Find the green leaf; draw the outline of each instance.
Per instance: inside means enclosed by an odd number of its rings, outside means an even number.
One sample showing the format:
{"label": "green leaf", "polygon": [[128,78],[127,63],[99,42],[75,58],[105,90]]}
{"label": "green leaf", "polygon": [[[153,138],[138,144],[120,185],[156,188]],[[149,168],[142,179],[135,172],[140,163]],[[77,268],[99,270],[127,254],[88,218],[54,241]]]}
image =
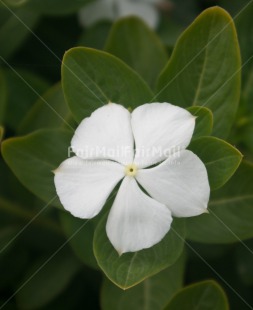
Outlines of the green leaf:
{"label": "green leaf", "polygon": [[120,256],[112,246],[106,234],[105,227],[107,216],[105,216],[98,225],[95,231],[94,240],[94,254],[99,265],[109,279],[121,288],[126,289],[131,287],[139,283],[148,277],[155,274],[164,269],[174,264],[182,253],[184,242],[184,220],[180,219],[174,219],[172,226],[170,230],[161,242],[151,248],[142,250],[134,253],[125,253]]}
{"label": "green leaf", "polygon": [[190,105],[204,106],[212,110],[214,117],[214,124],[213,135],[220,137],[227,137],[233,123],[237,109],[240,93],[240,55],[235,28],[233,21],[227,12],[217,6],[206,10],[188,27],[178,40],[172,55],[166,67],[161,74],[158,83],[156,98],[160,101],[166,101],[179,106],[186,107]]}
{"label": "green leaf", "polygon": [[110,53],[123,60],[127,64],[140,74],[140,75],[151,87],[155,87],[156,80],[160,72],[166,64],[168,57],[165,49],[157,36],[142,20],[136,17],[126,17],[128,18],[121,19],[113,25],[111,32],[106,44],[105,50]]}
{"label": "green leaf", "polygon": [[227,184],[222,188],[212,193],[209,205],[209,213],[195,217],[186,219],[187,227],[187,238],[194,241],[205,243],[232,243],[251,238],[253,237],[253,196],[252,192],[253,176],[253,165],[249,163],[244,162],[240,166],[235,174]]}
{"label": "green leaf", "polygon": [[41,94],[48,89],[48,84],[45,80],[38,76],[30,72],[23,70],[18,71],[6,70],[5,73],[6,78],[8,95],[4,123],[5,125],[13,130],[16,130],[20,123],[34,103]]}
{"label": "green leaf", "polygon": [[176,294],[165,309],[166,310],[187,310],[191,309],[198,310],[229,310],[227,298],[222,288],[214,281],[204,281],[189,286],[183,289]]}
{"label": "green leaf", "polygon": [[196,123],[193,135],[193,138],[197,138],[201,136],[206,136],[211,135],[212,130],[213,126],[213,115],[210,109],[203,107],[199,107],[195,106],[193,107],[189,107],[187,110],[193,115],[197,117],[196,119]]}
{"label": "green leaf", "polygon": [[45,305],[61,293],[66,287],[70,281],[79,269],[81,264],[74,258],[76,257],[70,255],[69,252],[65,251],[56,256],[49,260],[46,258],[42,260],[37,261],[28,272],[25,278],[22,283],[26,283],[22,288],[17,294],[17,301],[19,308],[24,309],[36,309]]}
{"label": "green leaf", "polygon": [[235,148],[233,146],[222,140],[214,137],[201,137],[192,141],[189,147],[189,149],[199,156],[205,165],[207,169],[210,186],[212,190],[217,189],[225,184],[231,177],[234,173],[238,167],[240,163],[242,158],[242,154]]}
{"label": "green leaf", "polygon": [[54,128],[65,127],[69,129],[73,129],[73,125],[75,128],[75,125],[68,107],[65,101],[62,89],[60,83],[58,83],[48,90],[46,92],[41,98],[39,98],[29,111],[21,123],[18,129],[19,134],[26,134],[35,130],[45,128]]}
{"label": "green leaf", "polygon": [[4,159],[15,175],[16,175],[20,182],[32,192],[47,203],[51,202],[54,205],[60,205],[60,203],[56,197],[56,193],[53,180],[54,178],[52,170],[56,169],[62,161],[68,157],[68,148],[70,144],[70,140],[72,136],[71,132],[64,130],[41,130],[23,137],[11,138],[2,142],[2,154]]}
{"label": "green leaf", "polygon": [[[0,10],[0,17],[4,16],[4,22],[0,24],[0,60],[1,62],[5,60],[10,58],[18,49],[31,32],[39,20],[39,16],[33,12],[23,9],[15,10],[14,14],[5,8],[7,7],[2,3],[2,7]],[[7,14],[8,18],[5,18]]]}
{"label": "green leaf", "polygon": [[[66,212],[60,212],[60,219],[62,226],[64,232],[67,238],[71,237],[69,243],[77,257],[84,263],[89,266],[93,268],[97,269],[98,267],[96,260],[93,253],[93,238],[95,227],[94,221],[90,220],[86,220],[77,218]],[[78,231],[77,235],[75,233]]]}
{"label": "green leaf", "polygon": [[49,15],[59,15],[70,14],[75,12],[85,5],[90,2],[92,2],[92,0],[70,0],[72,1],[66,0],[53,0],[55,1],[49,0],[29,0],[26,6],[27,9],[31,9],[35,12],[41,13]]}
{"label": "green leaf", "polygon": [[63,60],[62,71],[62,83],[65,96],[71,110],[77,121],[80,121],[92,113],[96,109],[110,102],[113,102],[125,105],[128,108],[134,108],[139,105],[150,101],[152,94],[145,82],[131,69],[120,60],[113,56],[107,53],[87,48],[74,48],[66,52]]}
{"label": "green leaf", "polygon": [[153,276],[145,280],[136,286],[125,291],[122,290],[105,278],[102,286],[101,297],[101,305],[103,310],[126,310],[130,309],[139,310],[163,310],[176,291],[182,287],[184,274],[185,260],[185,255],[182,255],[180,259],[173,265]]}

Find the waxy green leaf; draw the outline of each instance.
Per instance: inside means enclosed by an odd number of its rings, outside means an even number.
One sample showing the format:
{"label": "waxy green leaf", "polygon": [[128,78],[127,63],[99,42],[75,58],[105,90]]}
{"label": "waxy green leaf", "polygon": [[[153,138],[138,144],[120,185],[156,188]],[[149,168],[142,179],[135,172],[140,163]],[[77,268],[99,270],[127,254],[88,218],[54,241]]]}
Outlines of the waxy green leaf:
{"label": "waxy green leaf", "polygon": [[142,76],[142,77],[151,87],[155,87],[156,80],[160,72],[166,64],[168,57],[165,49],[157,36],[143,21],[136,17],[127,17],[116,22],[113,26],[105,47],[105,50],[121,59]]}
{"label": "waxy green leaf", "polygon": [[106,278],[104,280],[101,293],[101,305],[103,310],[126,310],[130,309],[141,310],[161,310],[165,307],[176,291],[177,291],[182,287],[185,267],[185,255],[182,255],[178,261],[173,265],[153,276],[144,280],[143,282],[125,291],[124,291],[116,286]]}
{"label": "waxy green leaf", "polygon": [[234,173],[238,167],[240,163],[242,158],[242,154],[235,148],[233,146],[222,140],[214,137],[201,137],[192,141],[189,147],[189,149],[193,151],[200,158],[207,168],[209,183],[212,190],[216,189],[224,185],[230,178]]}
{"label": "waxy green leaf", "polygon": [[98,264],[109,279],[121,288],[126,289],[131,287],[139,283],[145,279],[174,264],[182,253],[184,244],[184,219],[174,219],[170,230],[160,243],[148,249],[146,249],[133,253],[125,253],[120,256],[112,246],[106,234],[105,227],[107,216],[105,216],[98,225],[95,231],[94,240],[94,254],[97,260]]}
{"label": "waxy green leaf", "polygon": [[7,164],[22,184],[26,187],[33,193],[46,202],[55,205],[60,205],[56,193],[53,180],[54,176],[52,171],[58,167],[60,163],[68,157],[68,148],[70,144],[70,140],[72,136],[71,132],[64,130],[40,130],[23,137],[11,138],[2,142],[2,154]]}
{"label": "waxy green leaf", "polygon": [[213,135],[220,137],[227,137],[233,123],[237,109],[240,93],[240,55],[236,32],[233,21],[227,12],[217,6],[206,10],[198,16],[194,22],[186,29],[177,42],[172,55],[166,67],[161,74],[158,83],[156,98],[160,101],[166,101],[179,106],[186,107],[190,105],[196,106],[204,106],[212,110],[214,117],[214,124]]}
{"label": "waxy green leaf", "polygon": [[127,108],[134,108],[139,105],[150,101],[153,96],[151,91],[143,80],[130,68],[119,59],[107,53],[87,48],[80,47],[69,50],[64,57],[62,67],[62,83],[65,96],[70,109],[78,122],[88,116],[96,109],[110,102],[122,104]]}
{"label": "waxy green leaf", "polygon": [[213,126],[213,115],[210,109],[203,107],[199,107],[195,106],[187,109],[190,113],[196,117],[196,122],[194,131],[193,136],[194,139],[199,137],[202,136],[207,136],[211,134]]}
{"label": "waxy green leaf", "polygon": [[228,310],[229,308],[227,298],[222,288],[214,281],[204,281],[189,286],[183,289],[176,294],[164,310],[187,310],[191,309],[198,310]]}
{"label": "waxy green leaf", "polygon": [[252,192],[253,176],[253,165],[249,163],[243,162],[237,171],[228,183],[220,189],[212,193],[209,205],[209,214],[204,214],[197,217],[189,218],[186,220],[187,226],[187,238],[197,242],[208,243],[230,243],[251,238],[253,237],[253,196]]}

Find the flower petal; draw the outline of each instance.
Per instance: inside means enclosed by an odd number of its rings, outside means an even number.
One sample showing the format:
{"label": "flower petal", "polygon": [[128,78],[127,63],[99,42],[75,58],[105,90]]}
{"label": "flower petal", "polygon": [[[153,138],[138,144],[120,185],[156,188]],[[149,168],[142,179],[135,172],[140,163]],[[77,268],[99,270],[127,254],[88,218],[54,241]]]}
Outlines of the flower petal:
{"label": "flower petal", "polygon": [[136,151],[137,152],[134,161],[137,166],[144,168],[153,165],[167,158],[172,153],[180,149],[184,149],[189,145],[195,126],[195,117],[186,110],[168,103],[153,103],[151,104],[145,104],[135,109],[132,114],[132,128],[135,141]]}
{"label": "flower petal", "polygon": [[133,145],[134,145],[130,119],[131,115],[127,109],[120,105],[112,103],[110,103],[94,111],[91,116],[83,120],[78,127],[71,142],[72,149],[78,157],[85,159],[111,159],[119,162],[123,164],[128,164],[133,162]]}
{"label": "flower petal", "polygon": [[117,251],[121,254],[128,252],[134,252],[146,248],[148,248],[159,242],[165,235],[169,231],[172,220],[171,213],[167,207],[144,194],[133,177],[125,177],[121,185],[118,193],[109,214],[106,226],[106,231],[109,239]]}
{"label": "flower petal", "polygon": [[124,176],[124,167],[117,163],[109,161],[86,161],[77,157],[73,157],[66,160],[54,171],[55,175],[54,180],[57,193],[61,202],[65,209],[69,211],[74,216],[82,218],[91,218],[95,216],[100,212],[108,197],[116,185]]}
{"label": "flower petal", "polygon": [[157,11],[153,5],[153,0],[152,3],[145,1],[122,0],[121,0],[117,0],[120,2],[118,3],[119,9],[119,17],[123,17],[131,15],[141,17],[151,28],[155,28],[157,25],[159,20],[159,16]]}
{"label": "flower petal", "polygon": [[207,206],[210,194],[210,190],[206,168],[200,159],[190,151],[184,150],[179,153],[178,152],[179,158],[169,158],[161,164],[153,168],[139,170],[136,177],[137,180],[143,187],[153,198],[166,205],[171,211],[173,216],[182,217],[186,217],[195,216],[207,212]]}
{"label": "flower petal", "polygon": [[114,20],[115,16],[113,8],[113,1],[111,0],[96,0],[92,2],[87,4],[86,4],[83,8],[79,10],[78,15],[79,21],[82,26],[87,27],[85,26],[90,26],[101,20]]}

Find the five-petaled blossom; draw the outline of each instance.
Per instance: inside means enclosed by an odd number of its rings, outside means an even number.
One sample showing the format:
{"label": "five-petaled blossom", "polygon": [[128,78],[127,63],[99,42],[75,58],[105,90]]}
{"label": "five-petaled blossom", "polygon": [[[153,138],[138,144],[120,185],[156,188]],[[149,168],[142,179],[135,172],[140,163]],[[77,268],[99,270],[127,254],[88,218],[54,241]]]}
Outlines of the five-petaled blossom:
{"label": "five-petaled blossom", "polygon": [[55,186],[62,205],[75,216],[86,219],[95,217],[100,211],[116,185],[122,180],[115,199],[110,210],[106,225],[107,236],[118,253],[132,252],[151,247],[162,239],[170,229],[172,217],[189,217],[199,215],[207,211],[210,190],[206,168],[200,159],[192,152],[186,149],[192,137],[195,125],[195,117],[186,110],[168,103],[159,103],[145,104],[136,108],[132,113],[119,104],[110,103],[98,109],[87,118],[82,121],[76,130],[71,142],[71,146],[76,155],[64,161],[55,172]]}
{"label": "five-petaled blossom", "polygon": [[81,24],[85,26],[89,26],[100,20],[109,20],[113,21],[119,18],[131,15],[137,16],[143,19],[150,27],[154,28],[157,26],[159,19],[159,15],[157,9],[158,5],[166,4],[164,0],[96,0],[90,3],[89,3],[79,11],[79,20]]}

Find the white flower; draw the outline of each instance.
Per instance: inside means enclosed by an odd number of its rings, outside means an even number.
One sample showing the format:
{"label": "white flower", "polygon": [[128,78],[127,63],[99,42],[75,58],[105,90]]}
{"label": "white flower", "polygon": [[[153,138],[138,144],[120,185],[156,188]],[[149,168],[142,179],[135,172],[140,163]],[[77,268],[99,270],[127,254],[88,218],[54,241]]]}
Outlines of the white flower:
{"label": "white flower", "polygon": [[101,20],[109,20],[113,21],[121,17],[132,15],[137,16],[143,19],[150,27],[155,28],[158,23],[159,17],[156,6],[164,2],[164,0],[96,0],[90,3],[89,3],[79,11],[79,20],[82,26],[89,26]]}
{"label": "white flower", "polygon": [[[119,253],[132,252],[151,247],[162,239],[169,230],[173,217],[187,217],[194,216],[207,212],[207,207],[210,191],[206,168],[200,159],[185,147],[189,145],[195,126],[195,118],[186,110],[168,103],[159,103],[145,104],[137,108],[131,113],[121,105],[110,103],[94,111],[89,118],[85,118],[77,128],[71,143],[73,149],[78,155],[64,161],[55,172],[55,184],[58,196],[65,209],[71,212],[74,216],[82,218],[92,218],[99,213],[113,189],[123,179],[109,214],[106,226],[106,231],[109,239],[114,247]],[[148,192],[148,196],[142,189]]]}

